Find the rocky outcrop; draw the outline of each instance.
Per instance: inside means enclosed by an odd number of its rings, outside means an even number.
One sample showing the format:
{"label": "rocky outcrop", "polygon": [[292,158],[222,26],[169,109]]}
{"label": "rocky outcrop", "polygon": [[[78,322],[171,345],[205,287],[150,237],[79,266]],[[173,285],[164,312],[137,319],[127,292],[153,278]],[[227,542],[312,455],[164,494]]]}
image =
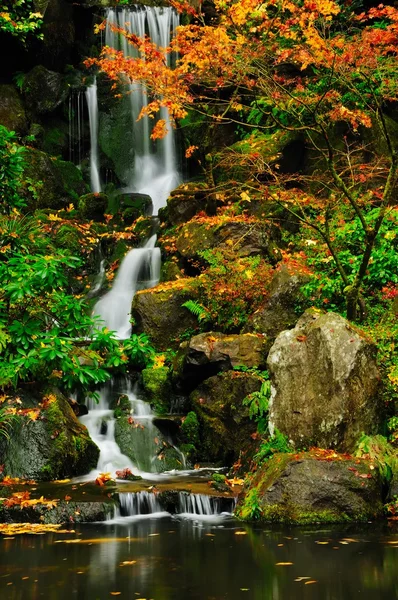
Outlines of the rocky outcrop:
{"label": "rocky outcrop", "polygon": [[58,392],[52,391],[44,396],[39,404],[38,399],[21,395],[18,399],[18,409],[23,411],[12,425],[9,439],[0,437],[0,450],[1,462],[4,466],[4,474],[9,476],[39,480],[50,480],[61,479],[85,474],[96,466],[99,454],[99,449],[91,439],[86,428],[77,419],[66,398]]}
{"label": "rocky outcrop", "polygon": [[24,174],[24,178],[33,181],[34,195],[27,194],[28,204],[28,209],[33,210],[37,208],[44,208],[59,209],[69,205],[76,200],[76,195],[81,196],[87,191],[87,187],[82,178],[81,172],[73,163],[56,159],[38,150],[31,148],[26,148],[24,154],[24,159],[26,163]]}
{"label": "rocky outcrop", "polygon": [[191,404],[199,419],[200,425],[200,460],[214,461],[223,465],[228,465],[237,460],[240,451],[245,451],[252,441],[251,436],[256,430],[256,423],[249,418],[249,408],[243,404],[243,400],[250,394],[261,389],[262,380],[258,377],[247,373],[230,371],[211,377],[202,383],[190,396]]}
{"label": "rocky outcrop", "polygon": [[25,77],[23,83],[23,91],[27,105],[32,113],[39,115],[52,112],[65,100],[69,92],[68,87],[62,75],[54,71],[49,70],[41,65],[36,65]]}
{"label": "rocky outcrop", "polygon": [[381,516],[383,508],[382,499],[382,483],[377,470],[371,462],[366,460],[350,459],[332,452],[315,451],[301,455],[285,454],[276,454],[258,470],[240,499],[237,510],[237,515],[244,520],[258,519],[267,522],[294,523],[298,524],[359,521],[367,521]]}
{"label": "rocky outcrop", "polygon": [[86,194],[81,197],[78,202],[78,209],[81,216],[86,219],[97,221],[102,221],[108,205],[108,198],[106,194],[100,193],[89,193],[91,194]]}
{"label": "rocky outcrop", "polygon": [[167,367],[158,367],[156,368],[147,368],[142,371],[142,381],[146,400],[149,401],[154,408],[157,414],[169,413],[172,399],[171,382],[170,369]]}
{"label": "rocky outcrop", "polygon": [[0,123],[10,130],[15,132],[20,135],[26,134],[28,124],[23,103],[16,89],[13,85],[8,85],[2,84],[0,87]]}
{"label": "rocky outcrop", "polygon": [[287,266],[283,265],[276,272],[270,284],[269,297],[264,307],[263,307],[250,316],[248,322],[244,328],[244,332],[252,332],[262,334],[267,338],[268,346],[268,351],[278,334],[285,330],[293,327],[297,321],[296,305],[302,298],[300,293],[300,289],[308,280],[308,276],[300,271],[292,272]]}
{"label": "rocky outcrop", "polygon": [[268,226],[260,221],[233,217],[224,221],[210,218],[202,220],[192,220],[181,228],[176,239],[176,248],[182,257],[190,260],[199,258],[199,253],[207,249],[232,249],[237,256],[242,257],[260,255],[266,255],[272,263],[280,259],[280,252],[275,242],[274,237],[275,232]]}
{"label": "rocky outcrop", "polygon": [[345,452],[352,451],[362,432],[369,434],[376,431],[381,417],[381,407],[378,398],[379,375],[375,358],[376,350],[373,342],[338,314],[309,310],[300,319],[294,329],[282,332],[277,338],[268,356],[268,366],[271,378],[271,397],[269,405],[269,426],[271,434],[277,428],[298,447],[320,446],[326,448],[335,448]]}
{"label": "rocky outcrop", "polygon": [[226,334],[214,332],[200,334],[193,337],[189,341],[181,344],[175,360],[174,376],[186,387],[192,389],[202,381],[220,372],[225,371],[237,366],[243,366],[248,368],[265,366],[265,352],[266,342],[264,336],[251,334]]}
{"label": "rocky outcrop", "polygon": [[168,222],[172,225],[177,225],[189,221],[200,211],[205,211],[207,207],[206,192],[207,185],[203,183],[187,183],[180,186],[175,190],[171,192],[170,196],[167,201],[167,212],[166,214]]}
{"label": "rocky outcrop", "polygon": [[181,279],[137,292],[132,302],[132,316],[136,325],[136,331],[146,333],[158,350],[165,350],[170,347],[177,348],[180,342],[179,336],[188,330],[196,329],[198,325],[197,319],[183,305],[187,300],[197,298],[197,293],[195,287],[195,281],[191,279]]}

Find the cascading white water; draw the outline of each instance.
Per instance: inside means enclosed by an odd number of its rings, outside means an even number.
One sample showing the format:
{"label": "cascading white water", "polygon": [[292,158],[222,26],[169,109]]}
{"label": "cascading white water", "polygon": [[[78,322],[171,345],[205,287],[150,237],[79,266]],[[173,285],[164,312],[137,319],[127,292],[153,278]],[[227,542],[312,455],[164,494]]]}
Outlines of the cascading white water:
{"label": "cascading white water", "polygon": [[98,112],[97,89],[97,83],[95,77],[93,84],[87,87],[86,92],[86,98],[88,107],[90,131],[90,170],[91,190],[93,193],[97,193],[101,192],[101,185],[99,171],[98,148],[98,127],[99,121]]}
{"label": "cascading white water", "polygon": [[[130,316],[132,299],[137,290],[151,288],[159,282],[161,262],[160,249],[155,247],[156,234],[145,243],[144,247],[132,249],[124,258],[116,276],[114,283],[110,291],[97,302],[93,311],[93,316],[98,317],[99,321],[98,326],[101,327],[105,326],[110,330],[114,331],[119,339],[126,339],[130,336],[131,330]],[[145,274],[149,275],[146,279],[140,280]]]}
{"label": "cascading white water", "polygon": [[[155,123],[153,119],[149,120],[147,116],[137,121],[139,115],[143,107],[147,105],[148,99],[147,92],[144,86],[131,80],[130,85],[130,95],[132,118],[134,124],[133,139],[135,154],[135,161],[132,167],[130,181],[126,192],[136,192],[148,194],[152,198],[154,215],[158,215],[158,210],[165,205],[170,191],[178,185],[180,178],[178,171],[174,131],[170,124],[169,114],[166,108],[161,109],[160,118],[165,120],[168,125],[168,132],[164,139],[153,145],[150,139],[150,122],[152,127]],[[108,9],[106,13],[107,24],[105,38],[106,45],[118,50],[122,50],[126,57],[137,57],[137,50],[128,43],[125,37],[112,31],[112,26],[126,29],[140,37],[149,36],[152,42],[164,49],[169,45],[175,30],[179,23],[178,14],[170,7],[158,7],[139,6],[123,9]],[[165,58],[170,66],[173,58],[169,53]]]}
{"label": "cascading white water", "polygon": [[[172,511],[176,516],[188,519],[203,520],[210,520],[224,518],[231,516],[236,506],[236,498],[215,497],[204,494],[199,494],[183,492],[177,492],[176,505],[170,507]],[[159,517],[170,516],[170,513],[164,511],[161,501],[155,493],[144,491],[129,493],[119,493],[119,503],[120,507],[115,508],[114,514],[108,521],[117,521],[121,518],[131,517],[134,518],[150,515]]]}

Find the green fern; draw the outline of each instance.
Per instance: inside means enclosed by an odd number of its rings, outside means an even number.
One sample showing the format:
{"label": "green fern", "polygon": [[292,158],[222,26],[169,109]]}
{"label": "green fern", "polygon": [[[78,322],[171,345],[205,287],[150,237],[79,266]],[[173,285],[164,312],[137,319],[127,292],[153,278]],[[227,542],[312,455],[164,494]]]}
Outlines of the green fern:
{"label": "green fern", "polygon": [[10,337],[3,328],[0,327],[0,354],[4,351],[6,347],[8,342],[10,341]]}
{"label": "green fern", "polygon": [[192,300],[189,300],[181,305],[186,308],[197,318],[199,322],[204,321],[209,321],[211,317],[209,311],[204,306],[197,302]]}

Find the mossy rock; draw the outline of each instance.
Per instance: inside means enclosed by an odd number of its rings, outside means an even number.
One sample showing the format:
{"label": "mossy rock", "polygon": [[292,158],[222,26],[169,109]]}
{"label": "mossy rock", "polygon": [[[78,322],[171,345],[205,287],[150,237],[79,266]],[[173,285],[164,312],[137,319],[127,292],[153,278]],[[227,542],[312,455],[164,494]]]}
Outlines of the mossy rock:
{"label": "mossy rock", "polygon": [[[252,161],[247,161],[246,165],[244,160],[240,161],[236,156],[242,155],[243,160],[246,155],[250,155],[257,153],[266,165],[280,164],[280,172],[293,172],[297,171],[302,160],[300,153],[292,149],[299,142],[300,138],[298,133],[284,130],[279,130],[269,134],[257,132],[252,134],[243,140],[239,141],[215,154],[213,159],[214,169],[214,177],[218,183],[227,181],[231,179],[244,182],[253,177],[253,166]],[[231,162],[225,160],[226,155],[234,153],[236,167],[224,167],[223,165]]]}
{"label": "mossy rock", "polygon": [[0,84],[0,123],[10,130],[15,132],[20,135],[24,135],[26,132],[28,127],[28,123],[23,102],[17,90],[13,85],[5,84]]}
{"label": "mossy rock", "polygon": [[134,421],[134,415],[129,416],[125,415],[116,419],[115,426],[115,439],[120,448],[121,452],[129,458],[141,471],[148,472],[156,472],[160,473],[168,470],[184,468],[184,462],[183,457],[179,451],[171,445],[168,441],[150,421],[141,423],[138,419]]}
{"label": "mossy rock", "polygon": [[280,252],[276,244],[276,231],[264,222],[253,219],[249,220],[237,217],[221,220],[215,217],[199,221],[194,219],[180,227],[176,241],[176,246],[179,253],[183,258],[191,260],[200,258],[199,253],[207,249],[214,249],[229,250],[233,248],[235,254],[241,257],[265,255],[274,263],[281,258]]}
{"label": "mossy rock", "polygon": [[43,129],[42,140],[40,144],[40,149],[53,156],[62,156],[66,154],[69,146],[69,128],[68,123],[59,119],[53,119],[48,123],[46,123]]}
{"label": "mossy rock", "polygon": [[41,151],[31,148],[26,148],[24,154],[24,159],[26,164],[24,174],[24,180],[29,179],[29,183],[35,190],[34,194],[26,190],[25,193],[28,203],[27,209],[32,210],[40,208],[61,209],[76,201],[77,197],[82,195],[88,189],[83,180],[80,170],[72,163],[56,159]]}
{"label": "mossy rock", "polygon": [[198,416],[200,424],[200,435],[201,439],[200,448],[201,460],[205,461],[216,462],[225,466],[230,465],[238,459],[240,451],[246,450],[252,441],[251,436],[256,430],[256,423],[250,419],[248,407],[243,404],[243,400],[250,394],[261,389],[262,381],[258,376],[242,372],[228,371],[222,374],[211,377],[205,381],[195,390],[191,393],[190,398],[192,408]]}
{"label": "mossy rock", "polygon": [[187,183],[180,186],[172,192],[167,200],[167,208],[164,214],[171,225],[177,225],[191,220],[198,212],[206,210],[207,206],[206,191],[207,185],[199,183]]}
{"label": "mossy rock", "polygon": [[[29,413],[25,416],[19,418],[10,431],[10,436],[9,440],[0,439],[0,452],[4,466],[4,474],[14,477],[42,480],[51,480],[67,478],[85,474],[96,467],[99,455],[99,449],[91,439],[86,428],[77,419],[66,398],[56,390],[51,390],[40,398],[29,396],[21,393],[19,397],[23,403],[19,407],[33,410],[32,415],[37,415],[35,420],[29,417]],[[38,401],[42,402],[41,409]]]}
{"label": "mossy rock", "polygon": [[58,247],[69,250],[73,254],[79,255],[82,249],[81,240],[81,236],[78,230],[72,225],[67,224],[63,224],[57,231],[54,240],[55,245]]}
{"label": "mossy rock", "polygon": [[69,89],[62,74],[50,70],[41,65],[37,65],[24,77],[23,86],[23,93],[30,111],[35,115],[49,113],[55,110],[68,96]]}
{"label": "mossy rock", "polygon": [[171,373],[169,367],[159,367],[157,368],[147,368],[142,371],[142,380],[146,398],[154,408],[156,413],[160,414],[164,414],[170,411],[171,398],[172,394],[171,383]]}
{"label": "mossy rock", "polygon": [[351,459],[344,455],[338,455],[316,450],[310,453],[295,454],[276,454],[259,468],[250,481],[239,501],[236,513],[243,520],[257,520],[290,524],[334,523],[345,522],[365,522],[381,516],[383,508],[382,501],[383,486],[380,476],[371,461],[363,459]]}
{"label": "mossy rock", "polygon": [[190,278],[186,278],[159,285],[153,288],[137,292],[132,302],[132,316],[135,322],[136,332],[145,332],[150,338],[155,347],[160,350],[165,350],[169,348],[177,348],[180,342],[179,337],[190,328],[194,332],[198,326],[197,318],[182,306],[188,299],[197,299],[196,281]]}
{"label": "mossy rock", "polygon": [[134,162],[135,158],[134,123],[131,111],[131,99],[125,96],[119,99],[115,98],[113,91],[105,94],[104,89],[99,85],[99,132],[98,141],[100,150],[109,160],[120,182],[125,185],[130,184],[131,172],[131,166]]}
{"label": "mossy rock", "polygon": [[107,210],[108,202],[108,198],[105,194],[101,193],[89,193],[91,194],[86,194],[80,197],[78,203],[78,209],[81,216],[85,219],[97,221],[102,221]]}

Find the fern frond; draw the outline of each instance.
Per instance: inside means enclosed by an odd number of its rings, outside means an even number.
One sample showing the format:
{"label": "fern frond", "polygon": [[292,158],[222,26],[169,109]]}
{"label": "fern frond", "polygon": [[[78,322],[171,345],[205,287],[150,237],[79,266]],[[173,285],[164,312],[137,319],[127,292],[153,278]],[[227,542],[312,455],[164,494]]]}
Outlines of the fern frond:
{"label": "fern frond", "polygon": [[210,314],[208,310],[201,304],[193,300],[189,300],[181,305],[186,308],[195,316],[196,316],[199,321],[206,321],[210,320]]}

